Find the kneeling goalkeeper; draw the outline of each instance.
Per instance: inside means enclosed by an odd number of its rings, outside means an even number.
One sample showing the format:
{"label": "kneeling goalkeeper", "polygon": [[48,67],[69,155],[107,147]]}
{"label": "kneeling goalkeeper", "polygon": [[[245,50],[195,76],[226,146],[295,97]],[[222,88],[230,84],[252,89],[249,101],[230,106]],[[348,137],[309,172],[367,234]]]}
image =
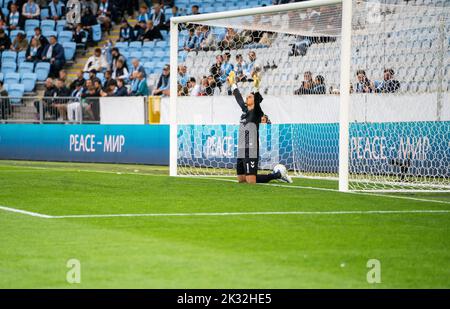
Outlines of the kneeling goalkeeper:
{"label": "kneeling goalkeeper", "polygon": [[253,90],[246,98],[245,103],[240,92],[236,85],[235,78],[235,72],[231,71],[227,79],[233,94],[243,113],[240,118],[237,165],[237,178],[240,183],[266,183],[275,179],[290,183],[292,182],[291,178],[288,176],[285,167],[280,171],[274,171],[270,174],[262,175],[257,174],[258,169],[259,149],[259,125],[264,114],[260,105],[263,99],[259,92],[260,76],[256,73],[253,74]]}

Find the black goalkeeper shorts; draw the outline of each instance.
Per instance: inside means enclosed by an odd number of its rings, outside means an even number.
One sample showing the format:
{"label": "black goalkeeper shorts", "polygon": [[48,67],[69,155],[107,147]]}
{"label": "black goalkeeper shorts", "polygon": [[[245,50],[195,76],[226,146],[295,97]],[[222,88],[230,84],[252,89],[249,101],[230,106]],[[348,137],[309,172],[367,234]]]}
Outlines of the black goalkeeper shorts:
{"label": "black goalkeeper shorts", "polygon": [[241,158],[237,158],[237,165],[236,169],[237,171],[237,175],[257,175],[258,167],[258,159]]}

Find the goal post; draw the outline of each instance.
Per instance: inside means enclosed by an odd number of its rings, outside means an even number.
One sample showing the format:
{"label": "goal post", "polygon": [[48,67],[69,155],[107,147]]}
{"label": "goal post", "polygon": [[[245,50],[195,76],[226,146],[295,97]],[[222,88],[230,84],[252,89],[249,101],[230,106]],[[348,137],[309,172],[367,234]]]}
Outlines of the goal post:
{"label": "goal post", "polygon": [[170,176],[234,176],[235,169],[240,111],[225,80],[231,69],[239,76],[237,85],[244,97],[253,90],[253,73],[261,80],[260,91],[264,98],[261,106],[267,115],[260,129],[260,170],[271,170],[276,163],[283,163],[294,177],[310,179],[319,186],[333,187],[341,191],[429,191],[450,192],[450,17],[450,10],[445,1],[420,1],[420,5],[394,0],[315,0],[287,4],[171,18],[170,43],[170,93],[168,108],[162,110],[163,123],[170,123]]}
{"label": "goal post", "polygon": [[[343,61],[342,65],[347,64],[348,74],[344,74],[341,78],[347,78],[348,82],[341,85],[342,92],[349,89],[350,78],[349,74],[351,51],[351,16],[352,0],[313,0],[303,2],[291,3],[280,5],[252,8],[205,14],[181,16],[171,18],[170,29],[170,85],[177,85],[178,49],[178,40],[179,24],[199,23],[207,21],[245,16],[251,16],[261,14],[278,13],[335,4],[345,3],[342,9],[346,12],[342,15],[342,20],[348,38],[345,42],[349,45],[342,49],[341,57],[348,57],[347,61]],[[177,154],[178,150],[176,113],[177,97],[177,88],[171,86],[170,95],[170,172],[170,176],[177,176]],[[344,191],[348,191],[348,174],[348,168],[344,169],[348,164],[348,151],[342,151],[339,156],[340,164],[343,168],[340,172],[340,190]],[[349,100],[349,96],[341,100],[341,113],[347,113],[347,115],[343,114],[343,118],[348,118]],[[343,143],[348,140],[348,125],[344,124],[347,128],[347,134],[342,128],[340,133],[343,138]]]}

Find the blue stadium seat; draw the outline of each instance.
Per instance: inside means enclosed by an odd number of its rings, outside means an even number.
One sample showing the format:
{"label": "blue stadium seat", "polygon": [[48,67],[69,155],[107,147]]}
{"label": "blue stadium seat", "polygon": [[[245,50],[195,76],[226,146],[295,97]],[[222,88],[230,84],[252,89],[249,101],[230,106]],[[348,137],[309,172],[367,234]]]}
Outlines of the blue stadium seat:
{"label": "blue stadium seat", "polygon": [[141,51],[142,49],[142,42],[138,41],[132,41],[134,42],[130,42],[128,49],[128,50],[130,53],[138,51]]}
{"label": "blue stadium seat", "polygon": [[167,52],[166,52],[162,50],[157,50],[156,52],[155,50],[154,57],[157,58],[165,58],[167,56]]}
{"label": "blue stadium seat", "polygon": [[169,44],[168,43],[167,41],[157,41],[155,45],[157,47],[167,48]]}
{"label": "blue stadium seat", "polygon": [[46,62],[41,62],[37,63],[35,68],[35,72],[37,75],[37,80],[39,81],[43,81],[47,78],[50,71],[50,63]]}
{"label": "blue stadium seat", "polygon": [[59,33],[63,31],[64,31],[64,29],[66,25],[66,20],[58,20],[56,24],[56,31]]}
{"label": "blue stadium seat", "polygon": [[2,72],[4,74],[12,72],[16,72],[16,70],[17,66],[15,61],[13,62],[6,62],[2,61],[1,73]]}
{"label": "blue stadium seat", "polygon": [[26,37],[29,44],[30,42],[32,37],[35,35],[34,30],[30,30],[26,31]]}
{"label": "blue stadium seat", "polygon": [[132,59],[135,58],[140,59],[142,56],[142,51],[138,50],[140,51],[132,51],[130,52],[130,56],[128,56]]}
{"label": "blue stadium seat", "polygon": [[104,80],[105,80],[104,73],[100,72],[98,72],[97,74],[96,72],[96,77],[99,79],[102,84],[103,84]]}
{"label": "blue stadium seat", "polygon": [[153,63],[151,62],[145,62],[143,66],[144,66],[144,69],[147,75],[149,75],[153,73],[154,67]]}
{"label": "blue stadium seat", "polygon": [[142,48],[143,53],[150,52],[154,49],[155,45],[156,44],[152,41],[147,41],[149,42],[144,42]]}
{"label": "blue stadium seat", "polygon": [[0,72],[0,81],[3,81],[4,75],[4,74]]}
{"label": "blue stadium seat", "polygon": [[116,42],[115,45],[115,47],[119,49],[120,53],[122,53],[128,50],[128,42]]}
{"label": "blue stadium seat", "polygon": [[16,62],[17,56],[17,52],[8,50],[9,51],[4,51],[2,54],[2,64],[4,64],[6,62]]}
{"label": "blue stadium seat", "polygon": [[27,73],[32,73],[34,70],[34,63],[32,62],[20,62],[19,65],[18,72],[22,74]]}
{"label": "blue stadium seat", "polygon": [[18,73],[13,72],[9,72],[4,74],[4,84],[16,84],[20,83],[20,74]]}
{"label": "blue stadium seat", "polygon": [[92,26],[92,38],[94,42],[98,42],[101,41],[102,37],[102,34],[101,27],[98,23],[97,25]]}
{"label": "blue stadium seat", "polygon": [[43,20],[40,25],[42,32],[43,33],[47,31],[54,31],[55,29],[55,21],[53,20]]}
{"label": "blue stadium seat", "polygon": [[10,103],[16,105],[21,104],[22,100],[21,99],[23,96],[25,90],[24,89],[24,85],[22,84],[8,84],[8,94],[10,98]]}
{"label": "blue stadium seat", "polygon": [[64,53],[66,61],[71,60],[73,60],[76,50],[76,43],[74,42],[63,42],[62,45],[64,49]]}
{"label": "blue stadium seat", "polygon": [[141,63],[145,63],[151,61],[152,59],[151,55],[148,53],[142,53],[142,55],[139,59]]}
{"label": "blue stadium seat", "polygon": [[49,18],[49,9],[47,8],[41,8],[41,10],[40,14],[41,20],[45,20],[48,16]]}
{"label": "blue stadium seat", "polygon": [[40,26],[40,21],[36,19],[30,19],[25,21],[25,32],[27,32],[31,30],[34,31],[35,28]]}
{"label": "blue stadium seat", "polygon": [[57,38],[57,32],[53,30],[49,30],[45,31],[42,31],[42,35],[48,39],[51,37],[49,36],[56,36]]}
{"label": "blue stadium seat", "polygon": [[58,35],[58,43],[62,44],[63,43],[67,42],[71,42],[73,37],[73,33],[70,31],[60,31]]}
{"label": "blue stadium seat", "polygon": [[22,75],[21,82],[24,86],[24,91],[26,92],[30,92],[34,91],[37,79],[37,74],[35,73],[25,73]]}
{"label": "blue stadium seat", "polygon": [[19,53],[18,51],[17,58],[17,63],[19,64],[25,61],[26,57],[26,52],[24,51],[20,51]]}

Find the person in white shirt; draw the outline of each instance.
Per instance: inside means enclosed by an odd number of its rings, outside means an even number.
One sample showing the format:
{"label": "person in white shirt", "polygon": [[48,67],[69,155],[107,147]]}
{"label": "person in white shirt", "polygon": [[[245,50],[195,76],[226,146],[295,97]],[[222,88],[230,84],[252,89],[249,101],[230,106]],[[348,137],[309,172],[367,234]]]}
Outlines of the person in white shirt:
{"label": "person in white shirt", "polygon": [[28,0],[28,2],[23,5],[22,10],[22,16],[26,19],[38,19],[40,15],[40,10],[39,5],[38,5],[32,0]]}
{"label": "person in white shirt", "polygon": [[196,79],[193,77],[192,76],[189,80],[189,81],[187,84],[190,91],[190,96],[200,96],[201,92],[201,86],[196,83]]}
{"label": "person in white shirt", "polygon": [[100,48],[96,48],[93,56],[89,57],[86,63],[84,68],[84,72],[90,72],[91,70],[95,70],[96,72],[100,72],[104,71],[108,69],[108,64],[104,55],[102,55],[102,52]]}

